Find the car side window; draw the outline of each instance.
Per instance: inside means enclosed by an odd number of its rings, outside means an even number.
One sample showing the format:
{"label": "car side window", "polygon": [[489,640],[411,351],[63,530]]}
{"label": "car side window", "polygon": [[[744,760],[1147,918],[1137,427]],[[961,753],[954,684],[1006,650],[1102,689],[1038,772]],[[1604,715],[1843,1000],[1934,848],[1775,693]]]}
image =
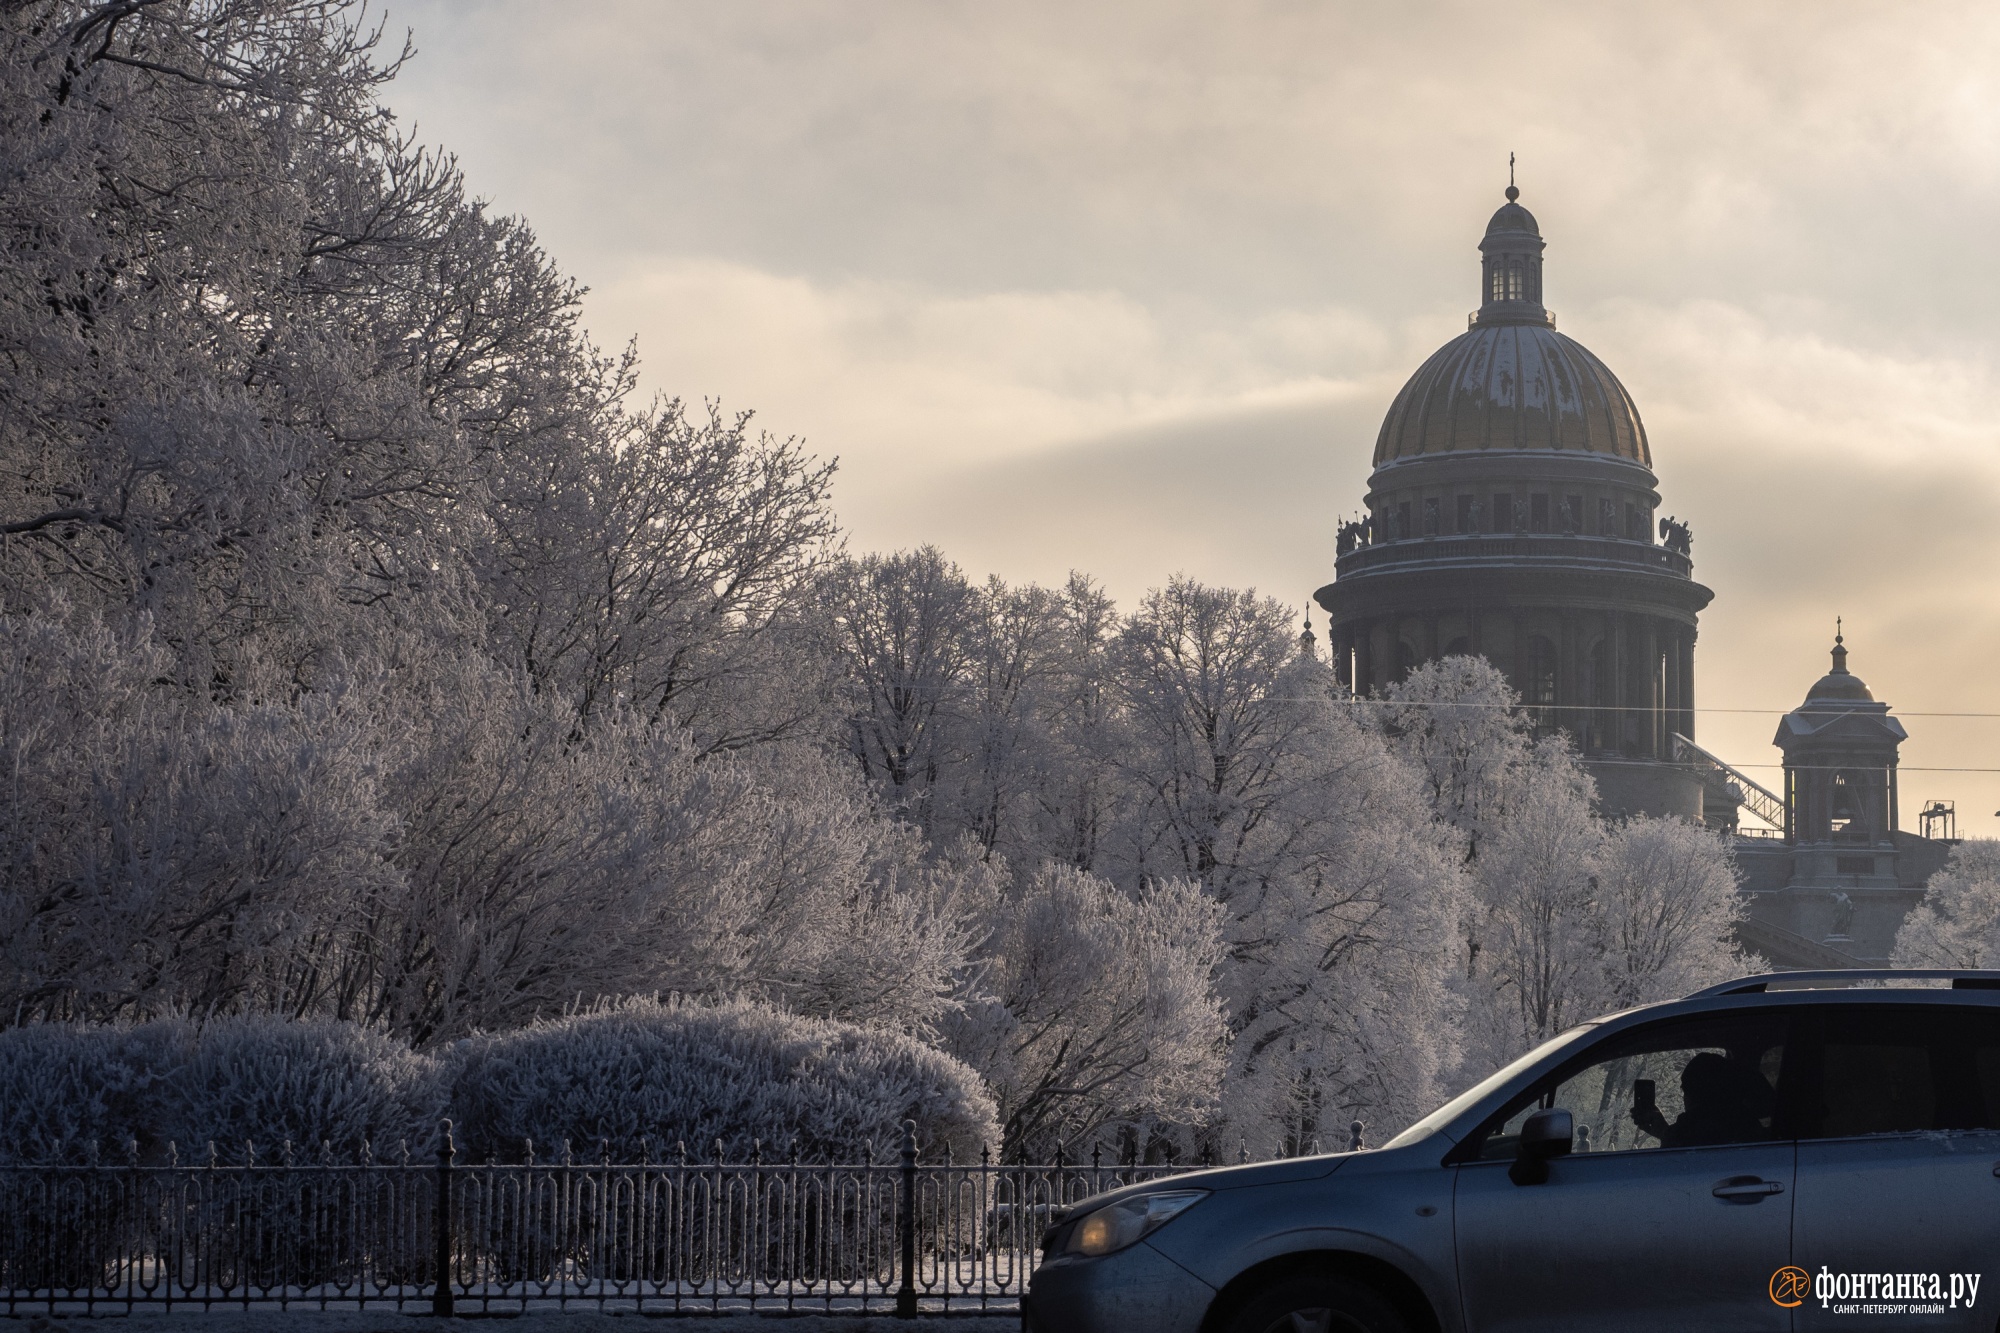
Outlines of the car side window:
{"label": "car side window", "polygon": [[1816,1013],[1801,1085],[1800,1124],[1802,1138],[1835,1138],[1977,1129],[2000,1130],[2000,1010],[1965,1005],[1923,1004],[1881,1004],[1862,1006],[1830,1006]]}
{"label": "car side window", "polygon": [[1787,1050],[1785,1015],[1769,1010],[1756,1013],[1658,1023],[1608,1038],[1506,1108],[1474,1154],[1483,1159],[1513,1158],[1523,1123],[1537,1109],[1558,1106],[1571,1112],[1576,1129],[1574,1153],[1584,1154],[1767,1141],[1777,1136],[1777,1092]]}

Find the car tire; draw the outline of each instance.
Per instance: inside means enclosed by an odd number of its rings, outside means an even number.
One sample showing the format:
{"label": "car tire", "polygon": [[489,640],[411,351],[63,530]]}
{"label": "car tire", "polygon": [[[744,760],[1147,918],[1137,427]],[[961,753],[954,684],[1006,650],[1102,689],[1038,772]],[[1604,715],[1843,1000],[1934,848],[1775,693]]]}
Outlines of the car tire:
{"label": "car tire", "polygon": [[1410,1324],[1393,1305],[1372,1287],[1339,1276],[1307,1273],[1284,1279],[1251,1296],[1228,1325],[1228,1333],[1410,1333]]}

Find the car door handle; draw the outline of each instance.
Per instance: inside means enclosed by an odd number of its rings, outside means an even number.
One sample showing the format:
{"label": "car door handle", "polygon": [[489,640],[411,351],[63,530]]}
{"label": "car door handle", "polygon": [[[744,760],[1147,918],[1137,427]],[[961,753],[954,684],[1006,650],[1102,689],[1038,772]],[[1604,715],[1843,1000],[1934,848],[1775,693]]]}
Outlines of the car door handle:
{"label": "car door handle", "polygon": [[1781,1183],[1753,1178],[1733,1178],[1717,1184],[1711,1192],[1714,1197],[1728,1201],[1754,1202],[1759,1199],[1784,1192],[1784,1187]]}

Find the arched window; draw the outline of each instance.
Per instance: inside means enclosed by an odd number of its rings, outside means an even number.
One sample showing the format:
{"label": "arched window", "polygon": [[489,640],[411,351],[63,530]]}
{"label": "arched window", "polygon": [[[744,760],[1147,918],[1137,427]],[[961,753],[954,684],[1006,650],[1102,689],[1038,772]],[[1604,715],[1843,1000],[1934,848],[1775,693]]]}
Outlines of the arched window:
{"label": "arched window", "polygon": [[1545,637],[1537,635],[1530,638],[1527,647],[1524,676],[1522,686],[1523,702],[1532,706],[1549,706],[1555,704],[1557,681],[1555,645]]}
{"label": "arched window", "polygon": [[1829,806],[1831,836],[1837,840],[1863,842],[1869,841],[1871,836],[1866,811],[1865,781],[1842,771],[1834,775],[1831,786]]}

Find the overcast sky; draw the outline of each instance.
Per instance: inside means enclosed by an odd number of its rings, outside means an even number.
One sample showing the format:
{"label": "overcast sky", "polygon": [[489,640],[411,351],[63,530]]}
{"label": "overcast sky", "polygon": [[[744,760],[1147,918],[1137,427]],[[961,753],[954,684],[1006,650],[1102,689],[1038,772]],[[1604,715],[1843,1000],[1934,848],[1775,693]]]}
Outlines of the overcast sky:
{"label": "overcast sky", "polygon": [[640,3],[636,0],[405,0],[388,11],[422,50],[387,97],[405,123],[459,155],[478,193],[530,220],[561,265],[591,287],[586,318],[602,344],[637,337],[650,389],[757,410],[761,425],[842,462],[836,504],[857,551],[937,544],[972,574],[1047,581],[1088,570],[1125,603],[1175,573],[1270,593],[1300,607],[1331,574],[1335,521],[1360,506],[1376,427],[1400,383],[1477,306],[1477,242],[1518,152],[1520,186],[1548,241],[1545,293],[1561,327],[1622,377],[1647,421],[1666,511],[1693,524],[1697,576],[1717,593],[1700,626],[1698,739],[1738,764],[1776,765],[1776,719],[1825,668],[1835,614],[1845,616],[1854,669],[1907,720],[1902,806],[1955,797],[1964,832],[2000,833],[2000,774],[1916,770],[2000,767],[2000,719],[1913,715],[1994,711],[2000,641],[2000,7],[1990,3],[1634,4],[1127,3]]}

